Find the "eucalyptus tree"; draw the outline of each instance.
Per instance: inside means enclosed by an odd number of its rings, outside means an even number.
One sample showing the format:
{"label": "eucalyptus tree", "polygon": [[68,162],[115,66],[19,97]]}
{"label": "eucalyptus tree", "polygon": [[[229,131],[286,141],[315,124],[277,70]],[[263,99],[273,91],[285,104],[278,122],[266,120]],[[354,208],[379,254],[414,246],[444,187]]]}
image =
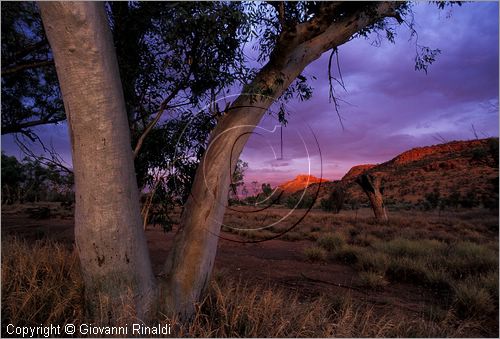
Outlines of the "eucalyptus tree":
{"label": "eucalyptus tree", "polygon": [[[260,37],[260,59],[265,65],[249,75],[240,95],[212,121],[209,143],[199,148],[201,157],[172,248],[164,267],[164,279],[158,280],[159,291],[152,277],[142,228],[140,224],[137,191],[130,147],[130,127],[140,126],[142,135],[158,120],[163,108],[173,104],[168,95],[157,98],[160,105],[156,116],[150,114],[143,120],[141,107],[132,101],[128,108],[123,97],[116,59],[104,9],[100,3],[41,3],[43,20],[54,55],[72,139],[77,195],[76,236],[90,303],[97,293],[106,293],[117,306],[128,287],[134,297],[138,315],[144,315],[156,290],[172,312],[189,318],[208,283],[214,263],[220,229],[231,181],[238,159],[249,136],[273,103],[281,99],[285,100],[295,95],[306,99],[311,93],[306,77],[301,74],[305,67],[328,51],[338,52],[338,47],[354,38],[366,36],[371,32],[385,32],[390,40],[394,35],[390,20],[402,24],[410,10],[410,4],[404,2],[271,2],[250,5],[237,18],[247,18],[256,36]],[[179,72],[168,75],[175,94],[179,82],[183,86],[183,79],[192,79],[193,66],[205,49],[187,49],[181,43],[178,54],[167,49],[156,61],[177,66]],[[437,51],[423,49],[424,54],[417,56],[417,68],[425,69],[434,58]],[[200,32],[208,31],[216,24],[227,30],[226,26],[217,21],[216,17],[199,22]],[[238,36],[234,30],[220,41],[235,39],[243,44],[245,34]],[[195,85],[183,91],[187,98],[198,98]],[[207,62],[220,59],[218,54],[206,54]],[[144,39],[154,46],[157,41],[147,34]],[[137,86],[148,86],[148,77],[132,89],[137,92]],[[119,27],[119,20],[111,21],[112,27]],[[146,88],[142,93],[148,98],[151,92]],[[229,77],[237,69],[227,68]],[[284,111],[280,109],[279,118],[284,119]],[[198,12],[189,12],[195,19]],[[190,26],[198,22],[187,20]],[[170,13],[174,19],[177,9]]]}
{"label": "eucalyptus tree", "polygon": [[226,205],[231,176],[246,142],[270,106],[278,99],[289,95],[291,87],[297,94],[307,88],[305,78],[301,73],[305,67],[328,51],[336,50],[339,46],[359,36],[366,36],[369,32],[383,30],[390,36],[394,33],[388,23],[389,18],[402,24],[404,15],[408,12],[409,4],[396,2],[271,2],[254,7],[251,11],[251,16],[261,31],[260,57],[267,62],[244,87],[240,96],[234,101],[221,118],[212,132],[209,144],[198,167],[191,190],[182,215],[179,230],[176,234],[171,252],[165,266],[167,299],[172,309],[184,316],[190,316],[194,311],[194,303],[199,300],[209,280],[214,263],[220,229]]}
{"label": "eucalyptus tree", "polygon": [[[165,198],[185,201],[194,174],[194,170],[204,148],[209,133],[216,122],[217,114],[204,108],[209,100],[225,88],[246,78],[247,71],[241,47],[241,36],[237,33],[246,23],[241,4],[216,2],[110,2],[105,5],[108,22],[111,28],[121,76],[131,137],[131,146],[134,150],[137,178],[140,188],[155,185],[154,169],[162,168],[166,174],[163,189]],[[2,10],[2,134],[21,134],[33,141],[42,141],[38,138],[36,126],[61,123],[66,120],[52,55],[37,6],[32,2],[3,2]],[[149,137],[152,133],[157,138],[176,139],[177,143],[158,142]],[[166,170],[172,167],[175,158],[176,171]]]}
{"label": "eucalyptus tree", "polygon": [[[139,172],[146,177],[150,168],[163,166],[175,153],[184,155],[187,159],[176,159],[176,177],[189,183],[194,161],[201,156],[203,145],[217,115],[199,114],[194,116],[181,113],[160,126],[156,126],[164,112],[186,105],[196,106],[242,76],[241,51],[235,30],[239,28],[243,14],[238,9],[240,5],[231,3],[166,3],[158,4],[110,3],[107,14],[100,4],[86,4],[42,3],[41,7],[44,24],[53,52],[64,100],[71,138],[76,187],[75,235],[86,287],[87,303],[89,311],[96,310],[99,294],[110,297],[112,309],[131,293],[134,297],[136,309],[140,317],[146,313],[155,290],[142,227],[138,227],[138,200],[136,179],[132,177],[134,166],[129,165],[133,154],[137,156],[142,146],[144,156],[138,158]],[[112,38],[107,24],[108,19],[115,33]],[[118,68],[124,80],[124,99]],[[131,139],[135,139],[134,153],[130,152]],[[155,138],[144,138],[148,132],[154,134]],[[177,137],[180,132],[185,138]],[[180,194],[187,195],[184,189]]]}
{"label": "eucalyptus tree", "polygon": [[72,147],[76,197],[75,214],[75,240],[80,259],[85,288],[87,310],[91,316],[102,306],[102,300],[109,299],[109,314],[132,298],[137,316],[143,317],[154,299],[155,285],[144,233],[141,227],[138,190],[134,170],[127,117],[116,56],[104,9],[101,4],[88,2],[68,3],[42,2],[40,6],[48,39],[52,48],[68,121]]}

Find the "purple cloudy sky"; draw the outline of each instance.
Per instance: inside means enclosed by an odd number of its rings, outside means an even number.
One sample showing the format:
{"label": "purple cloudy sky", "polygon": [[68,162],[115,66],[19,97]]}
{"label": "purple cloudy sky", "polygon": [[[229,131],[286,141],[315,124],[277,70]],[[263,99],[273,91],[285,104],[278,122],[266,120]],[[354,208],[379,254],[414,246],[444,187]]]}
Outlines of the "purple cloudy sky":
{"label": "purple cloudy sky", "polygon": [[[337,95],[348,103],[341,104],[340,111],[345,129],[342,129],[333,106],[328,100],[328,84],[327,69],[329,53],[325,54],[306,69],[305,73],[318,77],[312,84],[315,90],[311,100],[304,102],[292,102],[287,106],[291,114],[291,122],[283,131],[284,160],[276,160],[267,143],[271,144],[275,150],[279,150],[279,133],[268,133],[269,137],[258,136],[252,137],[241,158],[249,163],[246,181],[268,181],[275,184],[292,178],[299,173],[310,173],[317,176],[321,174],[318,148],[315,144],[309,126],[318,139],[321,151],[323,167],[323,177],[331,180],[340,178],[354,165],[387,161],[402,152],[415,147],[440,143],[440,139],[450,141],[474,138],[472,123],[479,137],[498,136],[499,57],[498,52],[498,3],[468,3],[438,12],[435,5],[417,4],[414,9],[419,44],[442,50],[434,64],[430,66],[428,73],[414,70],[415,40],[409,41],[410,33],[405,26],[397,30],[396,45],[383,40],[381,47],[371,46],[372,40],[357,39],[339,47],[341,69],[347,92],[337,86]],[[305,148],[299,134],[310,137],[306,141],[310,155],[308,160]],[[270,129],[275,123],[268,118],[262,125]]]}
{"label": "purple cloudy sky", "polygon": [[[304,73],[318,77],[312,84],[314,91],[313,98],[305,102],[292,101],[288,103],[289,123],[283,130],[283,159],[276,160],[275,155],[280,157],[280,127],[272,134],[276,121],[268,115],[244,149],[242,159],[250,164],[244,181],[268,182],[275,184],[291,179],[300,173],[309,173],[319,177],[322,163],[323,177],[331,180],[341,178],[353,165],[383,162],[410,148],[440,143],[440,140],[461,140],[474,138],[472,123],[480,137],[498,136],[499,57],[498,52],[498,2],[475,2],[439,11],[436,6],[420,3],[414,6],[415,21],[420,45],[441,49],[441,53],[427,73],[414,70],[415,40],[411,40],[407,27],[399,27],[395,45],[383,40],[380,47],[372,46],[373,39],[356,39],[339,48],[341,69],[347,92],[336,86],[336,93],[343,101],[340,111],[345,129],[341,127],[333,106],[328,99],[327,53],[307,68]],[[71,160],[69,143],[65,124],[57,127],[42,127],[37,130],[48,144],[52,143],[65,159]],[[11,154],[22,156],[15,146],[10,136],[2,136],[2,149]]]}

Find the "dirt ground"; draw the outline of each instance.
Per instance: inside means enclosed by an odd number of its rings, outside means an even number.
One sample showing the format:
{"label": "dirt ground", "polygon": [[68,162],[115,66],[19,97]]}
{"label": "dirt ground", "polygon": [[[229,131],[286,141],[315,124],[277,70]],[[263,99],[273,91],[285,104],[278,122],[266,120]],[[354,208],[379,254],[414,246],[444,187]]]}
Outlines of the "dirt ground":
{"label": "dirt ground", "polygon": [[[277,286],[289,291],[298,293],[301,297],[309,299],[322,295],[334,298],[339,296],[348,297],[357,303],[372,305],[376,311],[384,313],[402,312],[407,313],[423,313],[433,302],[433,295],[428,291],[412,284],[395,283],[376,291],[363,289],[360,285],[357,271],[346,265],[331,262],[317,263],[308,261],[303,254],[303,249],[314,243],[310,240],[286,241],[276,239],[259,243],[239,243],[224,239],[219,241],[214,274],[223,277],[227,277],[244,282],[251,286],[255,284],[272,287]],[[32,241],[46,237],[71,246],[74,241],[74,222],[70,215],[61,215],[45,219],[36,220],[14,208],[6,209],[2,209],[1,231],[2,237],[12,235]],[[149,226],[146,232],[154,273],[159,274],[172,242],[175,231],[165,232],[159,227]],[[240,236],[224,232],[222,236],[227,239],[244,240]]]}

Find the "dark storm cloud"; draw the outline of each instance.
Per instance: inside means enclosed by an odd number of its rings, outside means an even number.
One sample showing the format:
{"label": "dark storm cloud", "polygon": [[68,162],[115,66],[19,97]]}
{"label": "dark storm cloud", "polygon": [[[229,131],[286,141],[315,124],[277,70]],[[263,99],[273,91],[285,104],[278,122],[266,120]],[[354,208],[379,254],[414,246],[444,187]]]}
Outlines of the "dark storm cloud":
{"label": "dark storm cloud", "polygon": [[[336,86],[336,94],[348,103],[342,103],[340,111],[345,129],[341,127],[332,104],[328,102],[327,53],[305,70],[305,74],[317,76],[318,80],[312,84],[315,88],[314,95],[310,101],[289,105],[294,114],[311,126],[320,142],[323,156],[324,175],[328,178],[339,178],[353,165],[386,161],[406,150],[420,146],[436,144],[442,140],[473,139],[472,123],[481,136],[498,136],[498,3],[468,3],[450,10],[438,11],[435,5],[417,4],[414,8],[419,44],[442,50],[435,63],[429,67],[428,73],[414,71],[415,39],[410,40],[408,29],[399,28],[395,45],[384,41],[380,47],[371,46],[370,40],[357,39],[339,48],[341,69],[347,92]],[[292,139],[287,141],[288,147],[300,149],[300,140]],[[261,169],[258,176],[266,177],[266,169]],[[250,146],[245,154],[254,152]],[[298,174],[292,172],[288,177]]]}

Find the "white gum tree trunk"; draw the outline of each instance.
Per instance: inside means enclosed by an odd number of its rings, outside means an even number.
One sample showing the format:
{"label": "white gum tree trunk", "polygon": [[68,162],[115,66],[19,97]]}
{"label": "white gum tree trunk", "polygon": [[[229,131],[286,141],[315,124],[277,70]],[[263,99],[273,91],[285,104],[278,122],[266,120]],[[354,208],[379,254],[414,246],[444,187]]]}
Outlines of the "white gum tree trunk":
{"label": "white gum tree trunk", "polygon": [[135,175],[126,111],[114,46],[103,4],[99,2],[39,2],[43,23],[52,49],[66,112],[71,140],[76,192],[75,227],[75,239],[84,278],[87,310],[92,317],[104,303],[111,323],[115,321],[114,313],[133,302],[136,316],[143,319],[153,298],[154,282],[146,241],[141,222],[138,190]]}

